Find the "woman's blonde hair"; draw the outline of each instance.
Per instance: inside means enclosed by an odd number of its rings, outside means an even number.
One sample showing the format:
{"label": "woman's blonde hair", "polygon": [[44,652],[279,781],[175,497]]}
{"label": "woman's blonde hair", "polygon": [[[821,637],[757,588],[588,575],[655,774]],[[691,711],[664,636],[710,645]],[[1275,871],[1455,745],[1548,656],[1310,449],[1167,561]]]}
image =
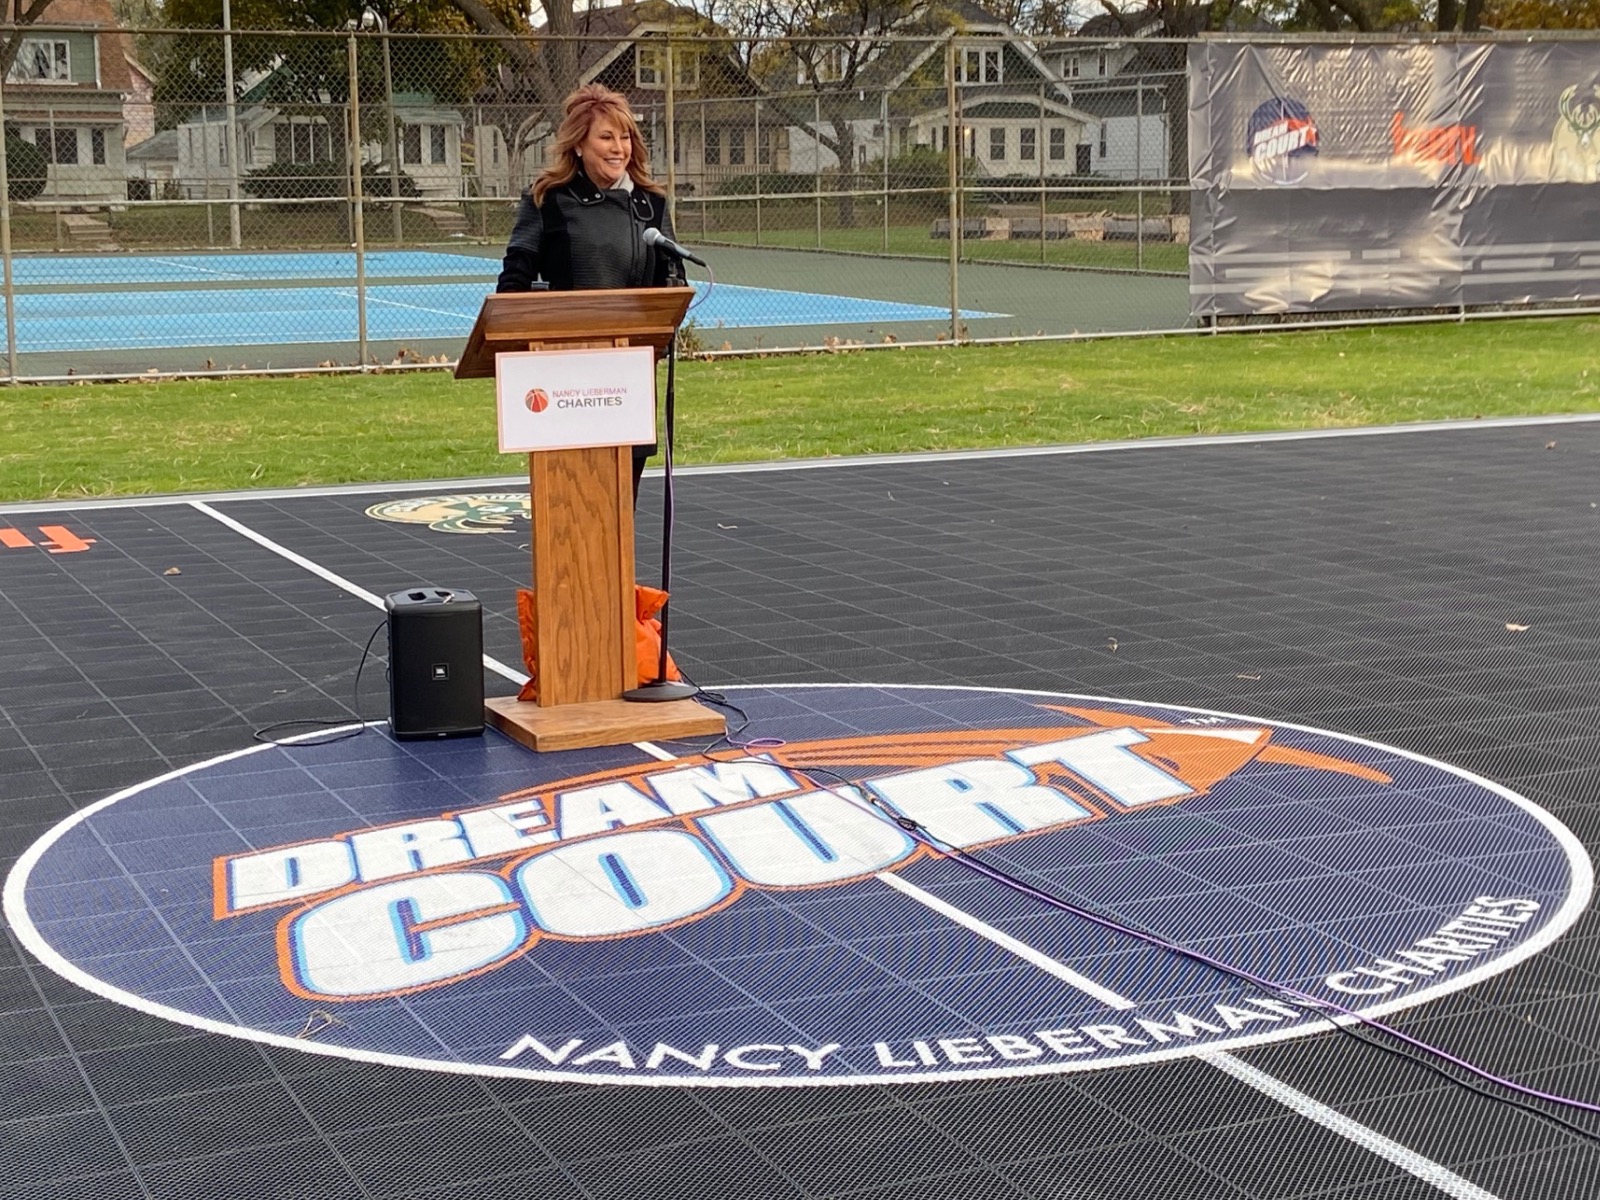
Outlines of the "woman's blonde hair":
{"label": "woman's blonde hair", "polygon": [[606,119],[629,134],[631,150],[627,171],[636,187],[660,195],[665,195],[665,188],[650,176],[648,152],[641,131],[625,97],[596,82],[575,89],[564,101],[564,116],[549,156],[549,163],[532,185],[532,198],[535,205],[540,205],[549,190],[569,183],[580,171],[579,149],[596,120]]}

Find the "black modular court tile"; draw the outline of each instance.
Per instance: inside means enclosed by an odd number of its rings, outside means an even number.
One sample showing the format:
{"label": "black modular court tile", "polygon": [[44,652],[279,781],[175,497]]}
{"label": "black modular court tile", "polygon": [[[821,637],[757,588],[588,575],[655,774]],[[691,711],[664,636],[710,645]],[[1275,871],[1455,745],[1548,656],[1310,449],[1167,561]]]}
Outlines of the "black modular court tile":
{"label": "black modular court tile", "polygon": [[[686,473],[677,483],[673,653],[705,685],[847,681],[1033,688],[1216,709],[1362,736],[1471,770],[1557,811],[1592,851],[1600,748],[1600,489],[1600,426],[1563,426],[1557,456],[1543,427],[942,461],[849,464],[822,470]],[[1400,1200],[1441,1194],[1421,1178],[1195,1059],[1053,1077],[803,1090],[618,1088],[442,1074],[317,1056],[191,1030],[83,992],[6,943],[0,981],[0,1195],[201,1200],[258,1194],[306,1197],[943,1197]],[[184,504],[62,510],[61,522],[98,540],[86,554],[0,556],[0,801],[0,852],[7,866],[62,815],[119,789],[250,744],[250,732],[279,719],[387,715],[381,632],[355,695],[357,663],[383,612]],[[1498,1197],[1539,1200],[1592,1195],[1594,1144],[1332,1031],[1240,1053],[1251,1065]],[[348,494],[217,500],[227,515],[377,596],[425,583],[471,590],[483,601],[486,653],[520,666],[514,595],[527,576],[526,529],[468,537],[370,520],[364,511],[384,495]],[[1504,974],[1393,1019],[1397,1026],[1502,1073],[1593,1101],[1600,989],[1600,926],[1587,914],[1555,946]],[[1449,855],[1453,830],[1444,822],[1395,843],[1392,861],[1342,864],[1365,886],[1405,896],[1417,849]],[[660,484],[647,479],[639,522],[640,578],[654,583]],[[1242,871],[1238,905],[1271,903]],[[1337,830],[1300,824],[1285,840],[1327,839]],[[515,690],[491,671],[491,694]]]}

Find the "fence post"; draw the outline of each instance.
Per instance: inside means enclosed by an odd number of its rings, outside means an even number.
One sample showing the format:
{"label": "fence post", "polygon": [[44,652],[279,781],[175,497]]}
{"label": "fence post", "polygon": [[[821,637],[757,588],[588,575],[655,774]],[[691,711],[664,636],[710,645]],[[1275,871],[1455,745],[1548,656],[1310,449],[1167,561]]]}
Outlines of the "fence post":
{"label": "fence post", "polygon": [[1046,188],[1046,164],[1047,142],[1045,114],[1046,110],[1046,94],[1045,85],[1042,80],[1040,84],[1038,125],[1036,136],[1035,153],[1037,157],[1040,190],[1039,195],[1039,212],[1040,226],[1039,230],[1040,260],[1041,264],[1046,262],[1047,193]]}
{"label": "fence post", "polygon": [[823,245],[822,189],[820,156],[822,147],[821,138],[820,93],[814,94],[814,120],[812,141],[813,145],[814,170],[815,214],[816,249],[821,250]]}
{"label": "fence post", "polygon": [[387,126],[387,153],[389,160],[390,190],[394,244],[398,247],[404,245],[403,221],[399,177],[400,172],[390,38],[386,19],[372,8],[366,8],[363,13],[372,12],[381,35]]}
{"label": "fence post", "polygon": [[367,345],[368,338],[364,230],[364,216],[361,162],[361,136],[358,76],[358,46],[353,27],[347,35],[347,52],[349,93],[347,150],[350,166],[349,176],[352,232],[355,261],[358,310],[358,365],[362,371],[366,371],[368,354]]}
{"label": "fence post", "polygon": [[[706,131],[706,106],[703,93],[698,100],[700,133],[701,162],[700,181],[697,192],[700,221],[699,237],[704,241],[707,231],[706,195],[709,190],[709,158]],[[669,53],[669,78],[675,73]],[[719,131],[719,161],[722,156]]]}
{"label": "fence post", "polygon": [[50,148],[46,169],[52,203],[56,250],[61,252],[64,248],[59,167],[59,145],[55,123],[55,115],[53,105],[46,107]]}
{"label": "fence post", "polygon": [[957,48],[953,35],[946,44],[947,133],[948,192],[947,197],[950,248],[949,259],[950,311],[952,342],[959,342],[961,333],[959,294],[960,220],[959,187],[960,122],[958,118],[956,76]]}
{"label": "fence post", "polygon": [[[0,263],[3,267],[3,288],[6,313],[7,381],[13,385],[18,382],[16,339],[16,306],[11,239],[11,205],[9,191],[8,162],[4,136],[0,133]],[[0,80],[0,130],[4,129],[3,80]]]}
{"label": "fence post", "polygon": [[755,233],[755,244],[759,247],[762,241],[762,203],[761,158],[764,146],[762,139],[761,116],[761,103],[759,97],[755,101],[754,117],[755,127],[755,171],[754,175]]}
{"label": "fence post", "polygon": [[237,135],[237,115],[230,0],[223,0],[225,99],[225,115],[227,127],[222,144],[228,146],[228,183],[230,244],[235,250],[242,246],[238,160],[241,140]]}
{"label": "fence post", "polygon": [[[668,39],[666,47],[665,62],[666,77],[665,88],[665,142],[667,200],[673,231],[679,230],[677,206],[677,163],[678,153],[676,137],[675,94],[675,69],[672,40]],[[634,52],[638,53],[637,39],[634,44]]]}
{"label": "fence post", "polygon": [[1136,123],[1135,127],[1136,139],[1136,222],[1137,238],[1136,265],[1139,269],[1143,269],[1143,212],[1144,191],[1143,187],[1144,171],[1142,156],[1143,90],[1143,82],[1142,77],[1136,90]]}
{"label": "fence post", "polygon": [[889,252],[890,222],[890,197],[889,166],[891,150],[891,133],[889,119],[888,90],[886,86],[881,96],[880,107],[882,137],[880,142],[882,161],[882,210],[883,214],[882,229],[882,249],[885,254]]}

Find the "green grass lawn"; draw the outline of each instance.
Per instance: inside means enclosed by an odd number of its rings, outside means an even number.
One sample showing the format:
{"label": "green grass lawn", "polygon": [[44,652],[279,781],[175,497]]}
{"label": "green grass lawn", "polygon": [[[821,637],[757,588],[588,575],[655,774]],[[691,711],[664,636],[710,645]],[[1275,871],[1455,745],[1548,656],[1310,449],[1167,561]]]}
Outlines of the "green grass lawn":
{"label": "green grass lawn", "polygon": [[[1199,336],[865,352],[685,362],[679,370],[679,463],[703,463],[1086,442],[1168,435],[1342,427],[1489,416],[1600,411],[1600,319],[1565,317],[1209,337]],[[520,457],[497,454],[491,381],[458,382],[443,371],[21,386],[0,389],[0,501],[513,474],[524,470]]]}

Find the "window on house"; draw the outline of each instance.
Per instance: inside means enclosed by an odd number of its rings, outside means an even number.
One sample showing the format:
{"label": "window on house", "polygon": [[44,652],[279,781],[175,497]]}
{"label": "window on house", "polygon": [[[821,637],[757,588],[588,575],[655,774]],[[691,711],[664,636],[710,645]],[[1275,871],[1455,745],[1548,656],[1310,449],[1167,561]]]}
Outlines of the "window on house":
{"label": "window on house", "polygon": [[742,129],[730,129],[729,134],[727,159],[729,165],[744,165],[746,161],[746,131]]}
{"label": "window on house", "polygon": [[434,125],[429,127],[430,133],[430,149],[431,157],[430,161],[436,164],[445,164],[447,160],[446,137],[446,127],[442,125]]}
{"label": "window on house", "polygon": [[288,162],[305,163],[332,160],[329,128],[324,124],[301,120],[290,124]]}
{"label": "window on house", "polygon": [[1034,161],[1036,157],[1036,150],[1037,130],[1029,127],[1019,128],[1019,158],[1024,161]]}
{"label": "window on house", "polygon": [[690,90],[698,89],[700,76],[700,59],[698,53],[687,47],[675,46],[673,52],[673,67],[675,87]]}
{"label": "window on house", "polygon": [[[94,156],[94,163],[104,163],[104,132],[99,129],[92,131],[92,148]],[[227,136],[225,131],[219,129],[218,144],[218,164],[224,167],[228,167],[228,151]]]}
{"label": "window on house", "polygon": [[1049,132],[1049,158],[1053,161],[1064,161],[1066,157],[1066,130],[1062,128],[1051,128]]}
{"label": "window on house", "polygon": [[1002,161],[1006,155],[1006,132],[1004,128],[997,127],[989,129],[989,157],[991,161]]}
{"label": "window on house", "polygon": [[637,87],[649,89],[660,89],[664,86],[665,70],[665,51],[662,47],[638,45],[635,50],[635,70]]}
{"label": "window on house", "polygon": [[1079,56],[1074,55],[1066,59],[1064,63],[1064,70],[1067,78],[1076,78],[1080,77],[1081,67]]}
{"label": "window on house", "polygon": [[1108,72],[1108,57],[1106,51],[1102,50],[1097,53],[1097,75],[1104,77]]}
{"label": "window on house", "polygon": [[75,165],[79,163],[78,150],[78,137],[76,129],[55,129],[53,137],[53,147],[51,144],[50,130],[41,130],[52,163],[64,165]]}
{"label": "window on house", "polygon": [[807,55],[800,60],[798,67],[797,82],[804,84],[838,82],[844,80],[851,65],[846,47],[840,43],[821,46],[813,45],[807,48]]}
{"label": "window on house", "polygon": [[413,165],[420,164],[422,160],[422,127],[417,125],[406,125],[402,131],[401,136],[401,161],[403,165]]}
{"label": "window on house", "polygon": [[1101,159],[1105,158],[1107,154],[1107,130],[1106,125],[1103,121],[1099,127],[1098,150],[1098,154]]}
{"label": "window on house", "polygon": [[[637,45],[635,53],[635,78],[637,86],[644,89],[661,90],[665,88],[667,53],[666,46]],[[676,88],[695,89],[699,86],[700,66],[699,55],[689,47],[675,45],[672,52],[674,84]]]}
{"label": "window on house", "polygon": [[495,166],[500,165],[500,146],[498,138],[492,134],[490,138],[491,154],[491,164]]}
{"label": "window on house", "polygon": [[24,37],[7,76],[8,82],[53,83],[71,82],[69,42],[61,40]]}
{"label": "window on house", "polygon": [[769,128],[761,131],[757,141],[757,162],[761,165],[770,165],[772,161],[772,132]]}
{"label": "window on house", "polygon": [[713,127],[705,130],[704,163],[708,165],[721,165],[721,133],[720,129]]}
{"label": "window on house", "polygon": [[1002,83],[1001,69],[1002,57],[1000,49],[966,48],[962,52],[959,83]]}

